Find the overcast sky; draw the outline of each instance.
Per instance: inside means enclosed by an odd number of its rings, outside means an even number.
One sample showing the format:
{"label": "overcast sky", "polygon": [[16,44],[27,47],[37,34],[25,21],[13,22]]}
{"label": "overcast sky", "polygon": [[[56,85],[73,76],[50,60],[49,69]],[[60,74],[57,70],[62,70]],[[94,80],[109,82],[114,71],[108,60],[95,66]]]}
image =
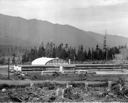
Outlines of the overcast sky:
{"label": "overcast sky", "polygon": [[116,35],[115,34],[119,35],[126,36],[128,37],[128,0],[0,0],[0,13],[8,15],[24,17],[25,18],[30,19],[34,18],[38,19],[45,20],[55,23],[63,24],[67,24],[72,25],[84,30],[88,31],[92,31],[100,33],[104,33],[106,29],[108,33],[112,34]]}

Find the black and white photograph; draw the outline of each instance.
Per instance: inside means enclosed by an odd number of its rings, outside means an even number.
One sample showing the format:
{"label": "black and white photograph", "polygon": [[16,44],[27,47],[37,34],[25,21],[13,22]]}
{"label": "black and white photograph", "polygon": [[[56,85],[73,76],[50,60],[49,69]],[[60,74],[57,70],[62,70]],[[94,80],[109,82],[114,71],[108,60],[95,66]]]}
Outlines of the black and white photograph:
{"label": "black and white photograph", "polygon": [[54,102],[58,103],[69,102],[67,103],[74,102],[128,102],[128,0],[0,0],[0,102],[8,102],[12,103],[15,102],[27,102],[31,103],[34,102],[38,103],[38,102],[42,103],[46,102],[50,103]]}

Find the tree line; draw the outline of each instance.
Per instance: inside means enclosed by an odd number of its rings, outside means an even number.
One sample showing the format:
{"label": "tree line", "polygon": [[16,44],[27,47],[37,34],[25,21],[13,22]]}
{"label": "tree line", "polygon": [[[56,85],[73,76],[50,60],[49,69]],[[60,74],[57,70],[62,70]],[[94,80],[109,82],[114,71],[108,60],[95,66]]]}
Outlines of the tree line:
{"label": "tree line", "polygon": [[95,60],[112,60],[114,57],[114,55],[120,53],[120,47],[115,47],[103,49],[99,47],[98,43],[95,48],[89,48],[88,50],[84,49],[84,46],[82,45],[79,46],[78,49],[77,49],[73,47],[68,45],[69,44],[64,44],[62,43],[58,45],[54,45],[56,44],[52,42],[48,42],[44,47],[44,45],[42,42],[41,45],[37,48],[35,47],[28,51],[23,54],[22,59],[22,63],[31,61],[39,57],[49,57],[56,58],[56,57],[66,60],[71,59],[73,61],[78,61]]}

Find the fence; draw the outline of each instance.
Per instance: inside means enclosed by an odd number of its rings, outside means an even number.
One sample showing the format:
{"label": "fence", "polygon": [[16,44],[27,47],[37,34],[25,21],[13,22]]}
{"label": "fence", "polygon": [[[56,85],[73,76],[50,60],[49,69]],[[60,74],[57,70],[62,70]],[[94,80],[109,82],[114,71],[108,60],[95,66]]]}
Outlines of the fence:
{"label": "fence", "polygon": [[[128,69],[128,64],[70,64],[68,65],[61,65],[61,68],[62,66],[64,70],[94,70],[92,69],[99,70],[117,70]],[[22,69],[22,71],[41,71],[52,70],[56,70],[60,69],[60,65],[36,65],[38,66],[30,65],[21,65]]]}

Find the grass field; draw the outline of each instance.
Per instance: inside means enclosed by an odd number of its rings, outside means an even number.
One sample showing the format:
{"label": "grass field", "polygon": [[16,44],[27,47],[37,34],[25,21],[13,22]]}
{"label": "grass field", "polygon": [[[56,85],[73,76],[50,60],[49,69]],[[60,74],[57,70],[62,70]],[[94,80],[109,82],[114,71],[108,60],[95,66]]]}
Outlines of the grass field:
{"label": "grass field", "polygon": [[8,73],[8,66],[6,65],[2,66],[0,66],[0,74],[2,74],[7,75]]}
{"label": "grass field", "polygon": [[[81,75],[75,74],[65,74],[49,75],[44,75],[42,76],[40,71],[34,72],[35,71],[30,71],[26,73],[28,74],[27,75],[25,79],[40,80],[55,80],[62,81],[60,80],[64,81],[68,80],[66,81],[79,81],[83,80],[90,81],[104,81],[113,80],[111,81],[115,80],[119,80],[117,79],[122,78],[126,80],[127,82],[128,80],[128,74],[124,74],[126,73],[124,71],[123,74],[121,74],[120,73],[116,71],[115,70],[115,74],[113,74],[112,75],[113,70],[112,72],[107,71],[104,72],[103,70],[104,73],[102,74],[99,73],[99,75],[95,74],[82,75],[81,73]],[[6,76],[7,78],[8,72],[8,66],[6,65],[2,66],[0,66],[0,75]],[[109,74],[103,75],[103,74],[106,72]],[[99,72],[100,72],[102,73],[101,69]],[[92,69],[91,71],[93,72]],[[119,74],[116,74],[117,73],[119,73]],[[13,75],[12,77],[13,80]],[[14,74],[10,74],[12,75]]]}

